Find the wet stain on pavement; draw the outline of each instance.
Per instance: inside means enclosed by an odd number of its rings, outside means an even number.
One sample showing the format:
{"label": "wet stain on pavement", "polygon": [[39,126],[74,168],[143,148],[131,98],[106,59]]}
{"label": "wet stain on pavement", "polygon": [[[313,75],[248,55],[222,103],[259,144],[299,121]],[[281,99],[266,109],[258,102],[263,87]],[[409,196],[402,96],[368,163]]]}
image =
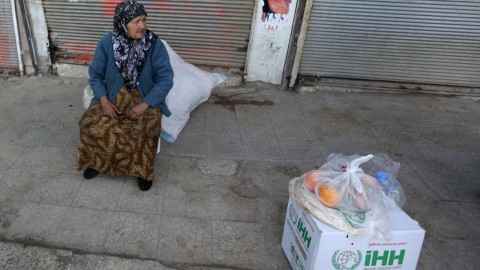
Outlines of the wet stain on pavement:
{"label": "wet stain on pavement", "polygon": [[302,171],[296,166],[290,166],[286,165],[288,166],[277,166],[276,165],[275,170],[289,177],[290,178],[298,177],[302,175]]}
{"label": "wet stain on pavement", "polygon": [[255,99],[242,98],[224,97],[216,95],[213,95],[214,99],[212,104],[220,105],[230,111],[235,111],[237,105],[242,105],[263,106],[273,106],[274,102],[270,100],[265,99],[261,100]]}
{"label": "wet stain on pavement", "polygon": [[244,181],[241,181],[236,185],[229,187],[232,192],[240,197],[250,199],[255,199],[261,197],[264,192],[249,178],[245,178],[247,179],[241,179]]}

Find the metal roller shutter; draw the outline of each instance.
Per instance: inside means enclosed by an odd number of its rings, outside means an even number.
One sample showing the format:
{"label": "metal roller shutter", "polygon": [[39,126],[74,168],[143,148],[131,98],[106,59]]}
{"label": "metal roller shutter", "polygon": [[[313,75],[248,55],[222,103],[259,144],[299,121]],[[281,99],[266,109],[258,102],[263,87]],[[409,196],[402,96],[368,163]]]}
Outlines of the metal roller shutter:
{"label": "metal roller shutter", "polygon": [[15,29],[16,25],[12,13],[12,6],[10,0],[0,0],[0,66],[0,72],[4,72],[11,73],[19,71],[19,57],[17,49],[17,40],[15,34],[16,33]]}
{"label": "metal roller shutter", "polygon": [[[144,4],[149,15],[148,21],[150,29],[164,39],[183,57],[191,63],[205,65],[243,68],[246,58],[246,54],[254,5],[254,0],[167,0],[157,1],[151,0],[149,1],[139,1]],[[114,9],[119,0],[91,1],[44,0],[43,3],[51,38],[57,48],[57,61],[63,62],[86,63],[90,61],[96,43],[103,33],[112,30],[112,20]]]}
{"label": "metal roller shutter", "polygon": [[408,82],[476,87],[480,86],[480,1],[417,1],[377,0],[379,1],[314,0],[312,12],[300,67],[300,74],[328,77]]}

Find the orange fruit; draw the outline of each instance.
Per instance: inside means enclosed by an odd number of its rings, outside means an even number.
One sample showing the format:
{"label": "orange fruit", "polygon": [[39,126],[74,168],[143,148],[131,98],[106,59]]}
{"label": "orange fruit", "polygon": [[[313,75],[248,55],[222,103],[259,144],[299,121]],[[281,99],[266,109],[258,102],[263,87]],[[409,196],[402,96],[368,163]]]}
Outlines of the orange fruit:
{"label": "orange fruit", "polygon": [[336,207],[339,203],[341,199],[339,194],[334,187],[329,186],[324,184],[318,184],[315,189],[316,191],[317,198],[325,205],[332,208]]}
{"label": "orange fruit", "polygon": [[315,192],[315,188],[318,182],[318,171],[313,170],[306,173],[305,172],[304,179],[304,185],[309,191],[314,192]]}

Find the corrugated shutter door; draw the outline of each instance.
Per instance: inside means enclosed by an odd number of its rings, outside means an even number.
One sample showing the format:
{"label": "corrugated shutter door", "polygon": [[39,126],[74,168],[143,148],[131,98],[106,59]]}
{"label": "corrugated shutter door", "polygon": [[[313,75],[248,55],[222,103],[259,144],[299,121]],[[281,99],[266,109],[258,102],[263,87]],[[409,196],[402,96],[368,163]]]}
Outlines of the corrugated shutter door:
{"label": "corrugated shutter door", "polygon": [[10,0],[0,0],[0,72],[14,72],[19,70],[18,54],[17,51],[15,34],[11,3]]}
{"label": "corrugated shutter door", "polygon": [[315,0],[305,42],[303,55],[300,68],[300,74],[327,77],[379,80],[479,87],[480,83],[480,1],[407,1],[389,0],[377,1]]}
{"label": "corrugated shutter door", "polygon": [[[246,58],[246,53],[254,4],[254,0],[170,0],[156,1],[143,1],[149,16],[148,22],[150,28],[161,38],[166,40],[178,53],[188,61],[195,64],[243,68]],[[51,37],[59,52],[59,61],[68,62],[88,62],[99,38],[106,32],[112,30],[112,21],[114,9],[119,0],[95,1],[79,1],[43,0],[48,26],[51,33]]]}

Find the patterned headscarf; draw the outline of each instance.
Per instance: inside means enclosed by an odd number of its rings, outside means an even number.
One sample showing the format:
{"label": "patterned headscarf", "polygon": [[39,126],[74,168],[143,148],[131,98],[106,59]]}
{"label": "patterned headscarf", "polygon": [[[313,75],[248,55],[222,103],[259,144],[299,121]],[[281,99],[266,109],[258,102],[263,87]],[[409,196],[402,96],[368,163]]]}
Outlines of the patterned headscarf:
{"label": "patterned headscarf", "polygon": [[114,27],[112,39],[115,64],[120,71],[128,90],[138,89],[139,85],[138,77],[143,67],[145,60],[147,51],[151,48],[154,35],[151,31],[146,30],[144,37],[140,40],[136,42],[128,36],[128,30],[127,26],[130,21],[139,16],[148,16],[143,5],[135,0],[126,0],[126,1],[119,3],[115,9],[115,15],[113,19],[113,25]]}

